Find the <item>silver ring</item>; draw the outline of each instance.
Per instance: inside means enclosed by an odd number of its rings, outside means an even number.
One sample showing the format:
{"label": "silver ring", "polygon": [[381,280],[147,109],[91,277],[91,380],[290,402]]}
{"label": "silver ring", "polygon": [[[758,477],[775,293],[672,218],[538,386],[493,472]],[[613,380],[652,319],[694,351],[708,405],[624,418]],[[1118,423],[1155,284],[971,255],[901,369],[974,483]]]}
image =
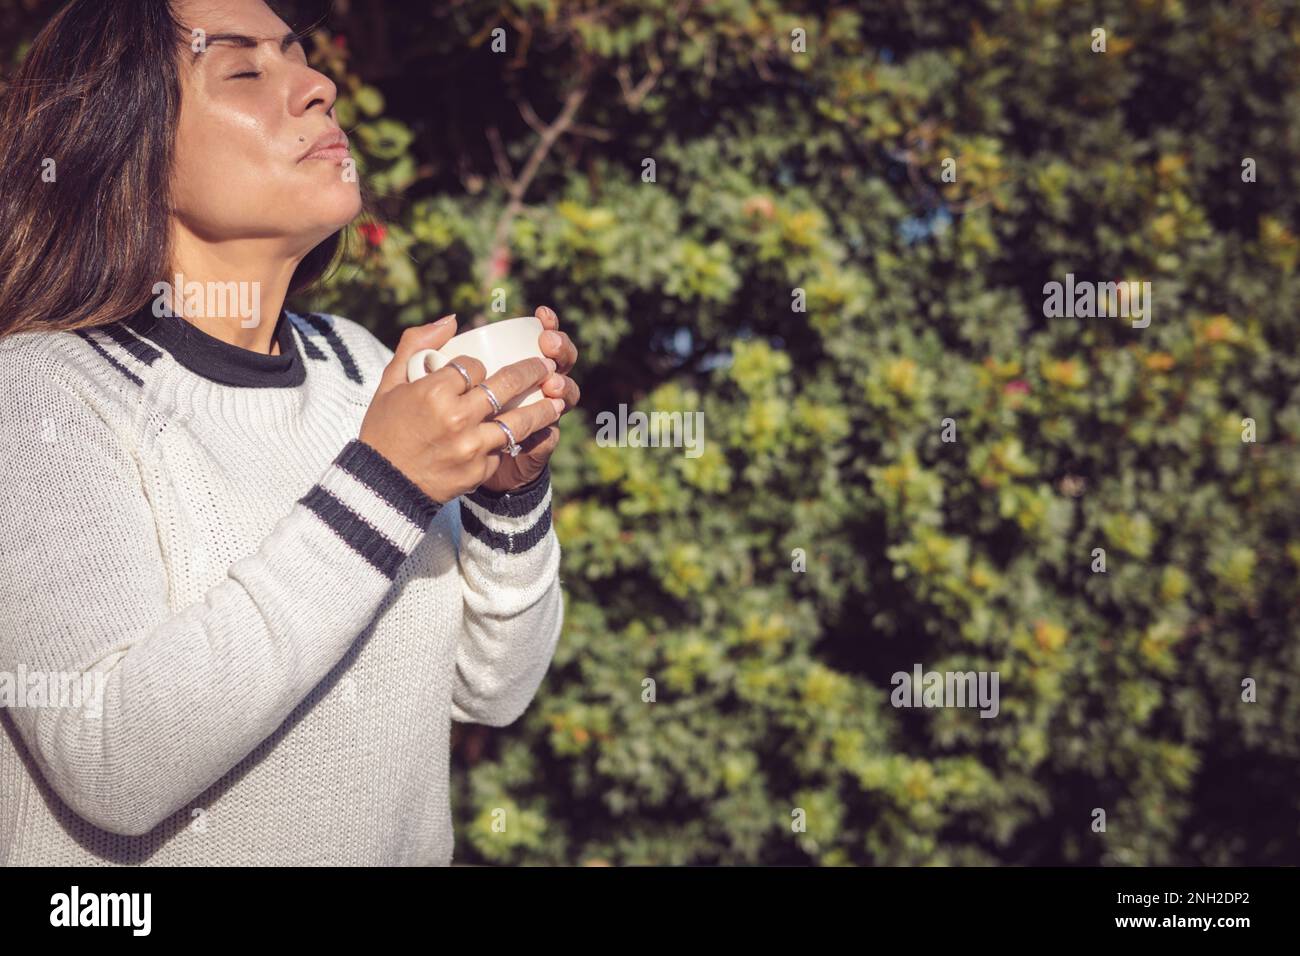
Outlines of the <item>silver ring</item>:
{"label": "silver ring", "polygon": [[465,380],[467,385],[466,391],[473,387],[473,384],[469,373],[457,362],[453,360],[447,363],[448,365],[455,368],[462,376]]}
{"label": "silver ring", "polygon": [[483,389],[487,394],[494,408],[494,414],[498,414],[502,411],[502,407],[496,397],[491,390],[486,384],[481,382],[476,386]]}
{"label": "silver ring", "polygon": [[521,448],[516,442],[512,432],[506,424],[498,419],[493,419],[494,423],[500,426],[507,436],[509,453],[512,458],[516,458]]}

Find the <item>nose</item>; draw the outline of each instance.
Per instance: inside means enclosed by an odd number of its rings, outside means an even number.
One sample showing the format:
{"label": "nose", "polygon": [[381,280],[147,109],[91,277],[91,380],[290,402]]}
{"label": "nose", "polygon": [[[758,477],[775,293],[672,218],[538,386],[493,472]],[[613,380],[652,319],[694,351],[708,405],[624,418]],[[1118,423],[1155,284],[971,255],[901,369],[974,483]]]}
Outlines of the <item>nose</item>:
{"label": "nose", "polygon": [[294,111],[298,116],[318,108],[327,115],[332,115],[332,110],[338,94],[337,86],[328,76],[310,67],[304,67],[305,72],[294,98]]}

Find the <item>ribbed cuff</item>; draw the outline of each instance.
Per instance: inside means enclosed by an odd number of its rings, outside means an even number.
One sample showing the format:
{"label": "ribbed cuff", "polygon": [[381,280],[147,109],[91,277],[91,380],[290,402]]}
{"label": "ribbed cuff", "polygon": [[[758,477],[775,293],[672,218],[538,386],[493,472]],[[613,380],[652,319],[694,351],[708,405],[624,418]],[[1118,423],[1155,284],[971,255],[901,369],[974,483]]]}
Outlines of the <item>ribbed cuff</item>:
{"label": "ribbed cuff", "polygon": [[442,505],[431,498],[374,448],[355,438],[345,446],[319,481],[299,501],[309,509],[354,551],[391,580],[402,563],[420,541]]}
{"label": "ribbed cuff", "polygon": [[506,492],[491,492],[481,488],[462,497],[469,504],[461,509],[462,526],[467,533],[497,551],[510,554],[521,553],[530,549],[545,537],[551,526],[551,490],[549,462],[536,478],[520,488]]}
{"label": "ribbed cuff", "polygon": [[464,496],[486,510],[495,514],[508,515],[518,515],[526,513],[536,507],[544,497],[550,482],[549,461],[536,478],[517,489],[503,492],[493,491],[481,487]]}

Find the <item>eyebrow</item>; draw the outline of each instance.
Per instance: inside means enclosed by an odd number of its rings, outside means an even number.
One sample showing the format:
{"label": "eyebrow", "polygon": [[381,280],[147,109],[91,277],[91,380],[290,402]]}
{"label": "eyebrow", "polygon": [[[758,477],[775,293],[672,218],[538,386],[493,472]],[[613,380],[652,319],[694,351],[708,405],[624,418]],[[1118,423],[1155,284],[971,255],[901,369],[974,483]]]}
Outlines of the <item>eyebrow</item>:
{"label": "eyebrow", "polygon": [[[238,47],[247,48],[256,48],[262,41],[252,36],[230,33],[207,34],[204,41],[205,49],[193,53],[191,62],[195,62],[205,52],[207,47],[216,43],[228,43]],[[290,31],[282,36],[279,42],[280,52],[284,53],[291,47],[295,45],[302,46],[302,34],[298,31]]]}

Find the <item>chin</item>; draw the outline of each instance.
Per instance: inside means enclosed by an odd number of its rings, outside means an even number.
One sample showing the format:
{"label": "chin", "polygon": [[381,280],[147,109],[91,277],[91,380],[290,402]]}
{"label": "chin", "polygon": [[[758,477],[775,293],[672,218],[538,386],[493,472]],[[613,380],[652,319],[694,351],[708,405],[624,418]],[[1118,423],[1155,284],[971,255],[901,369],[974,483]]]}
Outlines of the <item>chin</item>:
{"label": "chin", "polygon": [[299,208],[310,213],[310,217],[329,234],[346,226],[354,220],[362,210],[362,201],[359,188],[355,183],[340,182],[326,188],[314,190],[310,195],[303,197]]}

